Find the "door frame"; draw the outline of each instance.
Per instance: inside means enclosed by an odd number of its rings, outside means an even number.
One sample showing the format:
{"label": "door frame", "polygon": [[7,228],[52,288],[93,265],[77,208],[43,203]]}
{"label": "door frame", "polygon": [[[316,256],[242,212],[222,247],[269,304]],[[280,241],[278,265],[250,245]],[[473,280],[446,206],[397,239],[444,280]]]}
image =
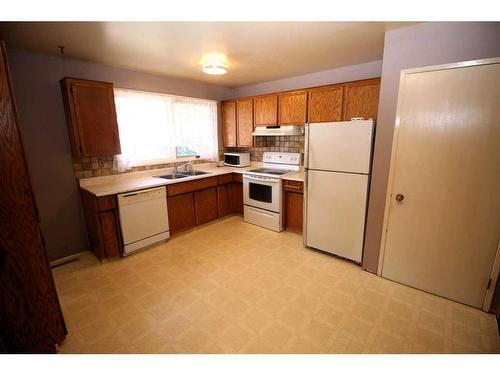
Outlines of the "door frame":
{"label": "door frame", "polygon": [[[491,58],[453,63],[428,66],[401,70],[394,130],[390,162],[389,174],[384,211],[384,215],[377,272],[377,275],[382,277],[383,265],[387,240],[388,223],[390,214],[390,209],[395,176],[395,167],[397,155],[400,126],[400,118],[403,102],[401,94],[405,85],[406,77],[411,74],[436,71],[441,70],[446,70],[484,65],[500,64],[500,57],[495,58]],[[485,311],[489,311],[495,289],[495,287],[500,271],[500,243],[499,241],[495,258],[490,275],[491,280],[489,289],[486,290],[482,308]]]}

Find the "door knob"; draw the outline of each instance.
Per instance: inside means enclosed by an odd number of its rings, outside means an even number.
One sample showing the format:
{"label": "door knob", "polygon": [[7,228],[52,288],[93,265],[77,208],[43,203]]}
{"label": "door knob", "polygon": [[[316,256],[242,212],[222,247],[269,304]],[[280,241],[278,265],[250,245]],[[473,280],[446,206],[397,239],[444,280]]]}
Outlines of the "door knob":
{"label": "door knob", "polygon": [[404,199],[404,195],[402,193],[398,193],[395,198],[397,202],[402,202]]}

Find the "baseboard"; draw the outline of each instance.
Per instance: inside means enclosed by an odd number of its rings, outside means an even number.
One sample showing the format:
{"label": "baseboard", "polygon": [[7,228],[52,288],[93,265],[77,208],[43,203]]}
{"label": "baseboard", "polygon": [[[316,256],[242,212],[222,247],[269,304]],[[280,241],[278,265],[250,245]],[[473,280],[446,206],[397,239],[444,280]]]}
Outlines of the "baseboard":
{"label": "baseboard", "polygon": [[51,268],[52,268],[74,261],[79,260],[80,256],[85,253],[88,253],[88,250],[86,250],[78,253],[67,256],[50,262],[49,264]]}

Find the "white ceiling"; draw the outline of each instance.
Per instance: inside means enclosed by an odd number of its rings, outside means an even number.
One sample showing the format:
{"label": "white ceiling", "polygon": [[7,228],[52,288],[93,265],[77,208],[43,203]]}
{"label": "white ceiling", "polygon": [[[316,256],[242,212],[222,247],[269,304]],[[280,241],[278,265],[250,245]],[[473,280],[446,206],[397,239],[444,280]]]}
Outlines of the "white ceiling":
{"label": "white ceiling", "polygon": [[[58,45],[64,45],[66,56],[149,73],[193,79],[229,87],[236,87],[382,59],[385,30],[402,26],[406,23],[365,22],[161,22],[0,22],[0,34],[7,43],[16,47],[55,54],[59,53]],[[222,76],[210,76],[201,72],[200,61],[202,53],[221,52],[227,55],[229,62],[229,73]]]}

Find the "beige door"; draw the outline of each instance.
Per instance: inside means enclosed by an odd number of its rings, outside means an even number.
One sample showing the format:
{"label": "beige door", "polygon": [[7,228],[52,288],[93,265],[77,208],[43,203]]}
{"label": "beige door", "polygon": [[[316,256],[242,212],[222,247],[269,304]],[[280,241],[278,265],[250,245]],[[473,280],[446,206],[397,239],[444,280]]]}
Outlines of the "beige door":
{"label": "beige door", "polygon": [[495,59],[488,65],[464,66],[426,71],[409,71],[402,74],[398,106],[398,115],[392,160],[390,188],[386,221],[386,233],[382,264],[382,276],[447,298],[480,308],[482,307],[500,236],[500,60]]}

